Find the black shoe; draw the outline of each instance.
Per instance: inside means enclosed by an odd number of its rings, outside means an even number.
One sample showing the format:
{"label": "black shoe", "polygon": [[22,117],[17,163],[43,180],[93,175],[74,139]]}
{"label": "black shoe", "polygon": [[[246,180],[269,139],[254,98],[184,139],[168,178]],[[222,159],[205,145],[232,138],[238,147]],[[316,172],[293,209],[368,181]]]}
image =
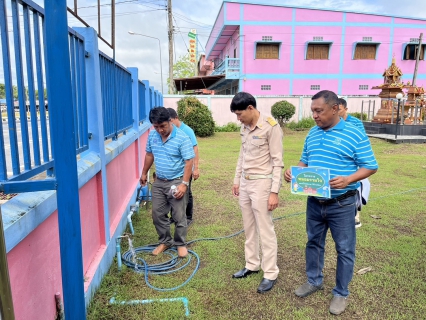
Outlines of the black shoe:
{"label": "black shoe", "polygon": [[264,293],[271,290],[273,287],[276,281],[277,280],[271,280],[264,278],[263,278],[257,290],[258,293]]}
{"label": "black shoe", "polygon": [[243,278],[247,277],[247,276],[252,274],[260,272],[258,271],[260,270],[254,271],[245,268],[239,271],[234,274],[233,274],[232,278]]}

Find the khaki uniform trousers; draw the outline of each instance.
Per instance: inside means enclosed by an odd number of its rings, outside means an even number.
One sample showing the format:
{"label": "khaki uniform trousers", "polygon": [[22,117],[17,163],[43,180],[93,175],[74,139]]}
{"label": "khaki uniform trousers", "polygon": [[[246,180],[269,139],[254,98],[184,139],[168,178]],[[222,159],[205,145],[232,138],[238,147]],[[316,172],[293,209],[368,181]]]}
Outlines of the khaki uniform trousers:
{"label": "khaki uniform trousers", "polygon": [[[272,183],[272,179],[267,179],[247,180],[241,176],[239,192],[239,203],[241,208],[246,239],[245,244],[245,257],[246,263],[245,268],[256,272],[260,267],[264,272],[264,279],[273,280],[277,278],[279,271],[277,264],[277,240],[272,219],[272,212],[268,211],[268,202]],[[262,261],[260,260],[259,243],[259,237],[262,250]]]}

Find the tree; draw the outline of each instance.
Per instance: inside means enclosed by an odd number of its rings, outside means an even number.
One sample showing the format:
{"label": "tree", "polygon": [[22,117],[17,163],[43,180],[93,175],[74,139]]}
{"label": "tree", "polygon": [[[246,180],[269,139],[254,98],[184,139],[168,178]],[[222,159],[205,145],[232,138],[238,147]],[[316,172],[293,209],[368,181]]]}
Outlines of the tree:
{"label": "tree", "polygon": [[288,102],[288,101],[282,100],[284,101],[279,101],[274,104],[271,108],[271,113],[275,119],[277,119],[281,127],[285,126],[285,125],[295,113],[295,106]]}
{"label": "tree", "polygon": [[180,120],[181,120],[193,129],[195,134],[200,137],[205,137],[213,135],[214,131],[215,125],[211,112],[206,105],[202,104],[197,98],[189,96],[182,99],[178,101],[178,105],[177,112]]}
{"label": "tree", "polygon": [[180,57],[179,58],[173,66],[173,78],[184,78],[191,77],[195,76],[195,64],[190,61],[190,58],[189,53],[185,55]]}
{"label": "tree", "polygon": [[[190,57],[188,52],[188,54],[179,57],[179,58],[173,66],[173,78],[186,78],[195,76],[196,74],[195,68],[196,68],[195,64],[190,61]],[[168,78],[167,82],[173,81]],[[177,88],[178,92],[181,88]]]}

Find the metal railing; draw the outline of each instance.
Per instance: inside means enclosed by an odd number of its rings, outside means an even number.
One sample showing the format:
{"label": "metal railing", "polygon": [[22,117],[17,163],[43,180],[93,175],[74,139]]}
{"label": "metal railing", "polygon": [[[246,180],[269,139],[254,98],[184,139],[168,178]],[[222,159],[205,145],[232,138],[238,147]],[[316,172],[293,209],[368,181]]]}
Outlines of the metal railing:
{"label": "metal railing", "polygon": [[127,130],[131,127],[133,122],[132,115],[132,81],[130,72],[100,51],[100,62],[101,84],[103,111],[104,133],[105,139],[113,138],[118,136],[118,134]]}
{"label": "metal railing", "polygon": [[147,116],[146,111],[146,95],[146,89],[144,84],[140,81],[138,81],[138,96],[139,102],[138,100],[139,114],[139,122],[141,122],[145,120]]}
{"label": "metal railing", "polygon": [[84,40],[78,33],[70,30],[69,37],[71,68],[72,91],[73,101],[74,126],[75,130],[76,152],[80,153],[88,149],[88,134],[87,111],[86,82],[85,57]]}
{"label": "metal railing", "polygon": [[238,79],[240,74],[240,59],[238,58],[226,58],[226,59],[222,61],[219,65],[215,66],[215,69],[212,75],[216,75],[225,74],[226,78],[229,79]]}

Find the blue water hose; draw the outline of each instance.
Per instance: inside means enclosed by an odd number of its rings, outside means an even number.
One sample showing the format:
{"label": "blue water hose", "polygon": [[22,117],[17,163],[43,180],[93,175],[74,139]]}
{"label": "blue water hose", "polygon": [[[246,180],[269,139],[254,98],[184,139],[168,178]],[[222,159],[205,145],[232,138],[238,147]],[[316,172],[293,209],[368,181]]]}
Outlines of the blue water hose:
{"label": "blue water hose", "polygon": [[[163,252],[171,258],[165,262],[158,264],[148,265],[145,260],[138,257],[136,259],[138,265],[135,265],[132,261],[132,254],[130,250],[126,252],[119,258],[119,253],[117,250],[117,259],[119,263],[119,268],[121,266],[122,259],[124,264],[140,273],[144,273],[145,280],[148,287],[158,291],[174,291],[184,286],[191,280],[198,270],[200,263],[199,257],[193,250],[188,250],[189,256],[184,264],[184,259],[178,258],[176,249],[171,248]],[[158,275],[170,274],[179,271],[184,268],[190,263],[193,255],[197,260],[196,267],[192,273],[186,281],[180,285],[172,288],[158,288],[150,284],[148,280],[148,273]],[[245,231],[241,230],[230,235],[221,237],[203,238],[195,239],[186,243],[190,245],[196,242],[203,241],[214,241],[232,238],[239,235]],[[141,247],[135,248],[136,253],[144,252],[145,253],[151,254],[153,249],[159,244],[151,244]],[[305,211],[274,218],[273,221],[276,221],[293,217],[305,214]],[[415,191],[426,189],[426,187],[422,187],[420,188],[412,189],[398,193],[392,195],[403,194]],[[388,197],[389,195],[382,196],[368,200],[370,201],[379,200],[379,199]]]}

